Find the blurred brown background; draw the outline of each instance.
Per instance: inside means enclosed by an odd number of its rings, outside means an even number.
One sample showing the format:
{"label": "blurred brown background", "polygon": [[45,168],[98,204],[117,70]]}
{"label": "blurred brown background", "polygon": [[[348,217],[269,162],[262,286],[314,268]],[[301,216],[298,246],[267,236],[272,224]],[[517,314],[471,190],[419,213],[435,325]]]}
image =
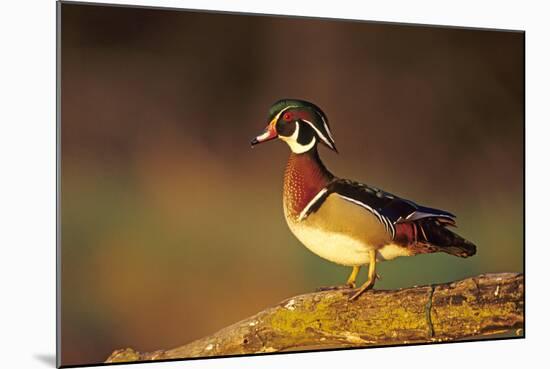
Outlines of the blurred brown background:
{"label": "blurred brown background", "polygon": [[292,295],[311,291],[320,286],[343,283],[350,270],[320,259],[300,244],[287,229],[282,212],[282,175],[289,149],[280,141],[250,149],[249,141],[265,127],[269,105],[282,97],[293,97],[315,101],[328,115],[340,155],[321,149],[323,160],[335,174],[369,183],[429,206],[440,207],[458,215],[459,233],[478,244],[478,255],[467,260],[439,254],[404,258],[381,264],[378,288],[386,289],[447,281],[484,272],[521,271],[523,267],[523,158],[524,34],[520,33],[306,19],[64,4],[62,8],[62,195],[62,364],[103,362],[113,349],[130,346],[145,351],[177,346],[213,332]]}

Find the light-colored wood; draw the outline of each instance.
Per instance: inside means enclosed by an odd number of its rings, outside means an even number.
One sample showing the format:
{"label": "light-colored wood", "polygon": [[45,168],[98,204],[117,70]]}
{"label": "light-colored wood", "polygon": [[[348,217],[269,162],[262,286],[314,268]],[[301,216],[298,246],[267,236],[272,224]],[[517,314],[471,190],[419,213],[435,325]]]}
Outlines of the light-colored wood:
{"label": "light-colored wood", "polygon": [[356,290],[340,290],[319,292],[296,296],[208,336],[176,348],[145,353],[141,353],[129,348],[114,351],[106,362],[117,362],[202,357],[331,348],[378,346],[386,345],[457,340],[488,337],[504,333],[513,336],[523,336],[524,316],[524,274],[502,273],[482,275],[446,284],[417,287],[391,291],[371,290],[364,293],[355,301],[349,301],[349,297]]}

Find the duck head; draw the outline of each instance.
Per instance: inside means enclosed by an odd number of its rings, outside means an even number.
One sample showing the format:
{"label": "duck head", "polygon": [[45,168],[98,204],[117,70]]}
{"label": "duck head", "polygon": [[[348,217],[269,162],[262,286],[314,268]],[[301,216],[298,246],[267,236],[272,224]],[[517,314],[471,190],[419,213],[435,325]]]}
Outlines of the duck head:
{"label": "duck head", "polygon": [[319,107],[312,103],[307,101],[294,99],[282,99],[273,104],[269,111],[268,123],[263,133],[254,138],[251,143],[252,146],[275,139],[279,139],[287,143],[293,153],[300,154],[305,153],[315,148],[319,142],[323,144],[333,151],[337,152],[332,134],[326,116]]}

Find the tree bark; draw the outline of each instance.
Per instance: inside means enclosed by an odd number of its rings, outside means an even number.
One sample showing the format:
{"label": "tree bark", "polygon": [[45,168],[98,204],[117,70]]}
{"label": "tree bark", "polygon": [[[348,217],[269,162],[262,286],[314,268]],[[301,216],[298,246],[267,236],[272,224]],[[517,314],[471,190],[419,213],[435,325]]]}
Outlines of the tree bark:
{"label": "tree bark", "polygon": [[502,273],[498,274],[486,274],[446,284],[417,287],[390,291],[376,290],[367,291],[356,301],[347,300],[354,290],[324,291],[295,296],[208,336],[176,348],[145,353],[141,353],[129,348],[114,351],[105,362],[120,362],[232,355],[329,348],[360,347],[427,342],[435,342],[486,337],[501,333],[523,336],[524,316],[524,274]]}

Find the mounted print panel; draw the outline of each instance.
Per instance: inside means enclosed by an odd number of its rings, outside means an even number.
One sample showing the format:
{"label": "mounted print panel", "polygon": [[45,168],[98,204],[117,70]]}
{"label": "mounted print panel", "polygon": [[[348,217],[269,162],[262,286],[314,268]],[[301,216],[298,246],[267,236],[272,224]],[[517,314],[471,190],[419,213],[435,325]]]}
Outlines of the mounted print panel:
{"label": "mounted print panel", "polygon": [[328,19],[60,2],[58,6],[58,366],[71,366],[371,347],[524,337],[524,31],[513,31]]}

